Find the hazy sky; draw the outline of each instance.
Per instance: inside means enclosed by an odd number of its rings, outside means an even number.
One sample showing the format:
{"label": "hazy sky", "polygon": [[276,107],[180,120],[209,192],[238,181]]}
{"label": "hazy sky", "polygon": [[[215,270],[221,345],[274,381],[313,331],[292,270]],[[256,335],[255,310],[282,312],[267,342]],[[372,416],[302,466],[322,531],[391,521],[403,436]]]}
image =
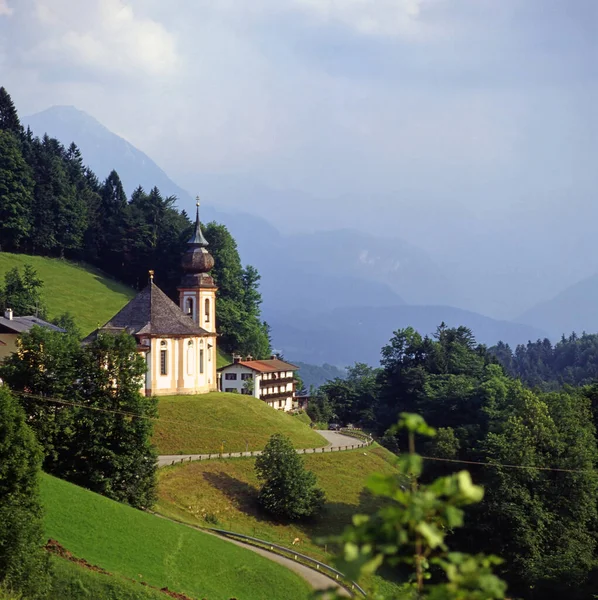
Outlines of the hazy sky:
{"label": "hazy sky", "polygon": [[194,174],[221,174],[327,199],[309,202],[300,194],[265,199],[261,210],[273,221],[291,228],[352,226],[402,237],[424,248],[459,280],[483,295],[471,305],[498,314],[513,314],[598,269],[598,254],[595,250],[598,131],[598,0],[77,0],[0,0],[0,83],[8,88],[23,115],[57,104],[72,104],[87,112],[146,152],[193,194],[199,191]]}
{"label": "hazy sky", "polygon": [[[103,0],[0,0],[1,78],[24,115],[57,104],[75,104],[148,153],[173,176],[196,171],[246,174],[271,184],[305,190],[322,195],[402,189],[440,198],[462,197],[480,210],[481,191],[498,185],[504,203],[519,202],[515,187],[541,189],[544,171],[551,183],[567,184],[573,173],[587,185],[591,155],[596,149],[596,99],[598,2],[593,0]],[[505,180],[515,193],[504,197]]]}

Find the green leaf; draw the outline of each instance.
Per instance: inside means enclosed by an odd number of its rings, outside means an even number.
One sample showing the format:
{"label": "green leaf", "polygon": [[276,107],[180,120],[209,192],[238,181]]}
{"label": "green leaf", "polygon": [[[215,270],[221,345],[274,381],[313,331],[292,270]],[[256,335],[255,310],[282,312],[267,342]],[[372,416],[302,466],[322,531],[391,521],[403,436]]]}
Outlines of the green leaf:
{"label": "green leaf", "polygon": [[436,526],[426,522],[422,522],[417,525],[416,530],[423,535],[426,541],[431,548],[436,548],[443,545],[444,539],[444,535]]}
{"label": "green leaf", "polygon": [[457,478],[461,494],[468,500],[473,503],[479,502],[483,499],[484,493],[483,487],[473,484],[469,471],[462,471],[457,474]]}

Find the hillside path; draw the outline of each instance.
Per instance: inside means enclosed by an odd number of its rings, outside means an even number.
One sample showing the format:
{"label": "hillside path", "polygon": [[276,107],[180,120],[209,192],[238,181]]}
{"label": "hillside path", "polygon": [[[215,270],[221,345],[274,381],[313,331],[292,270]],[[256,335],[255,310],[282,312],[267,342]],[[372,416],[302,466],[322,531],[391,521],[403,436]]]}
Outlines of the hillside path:
{"label": "hillside path", "polygon": [[[296,449],[297,453],[302,454],[306,454],[339,451],[358,448],[368,445],[368,443],[354,437],[342,434],[334,431],[322,430],[315,430],[328,441],[328,445],[324,447],[320,448]],[[221,458],[232,458],[259,456],[262,451],[256,451],[252,452],[239,452],[225,453],[221,456],[217,453],[206,454],[166,455],[162,455],[158,457],[158,466],[161,467],[178,463]]]}

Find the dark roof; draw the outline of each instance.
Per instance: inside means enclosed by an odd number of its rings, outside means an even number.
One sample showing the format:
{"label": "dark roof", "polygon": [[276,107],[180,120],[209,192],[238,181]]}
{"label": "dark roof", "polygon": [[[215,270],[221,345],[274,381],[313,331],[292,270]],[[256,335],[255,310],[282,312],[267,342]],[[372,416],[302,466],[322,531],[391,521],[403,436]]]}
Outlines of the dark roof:
{"label": "dark roof", "polygon": [[90,341],[96,337],[99,331],[126,331],[133,335],[188,335],[192,336],[211,335],[208,331],[196,325],[192,319],[183,313],[179,307],[158,288],[152,281],[147,287],[128,303],[125,307],[103,326],[88,336],[84,341]]}
{"label": "dark roof", "polygon": [[270,359],[266,360],[262,360],[240,361],[236,363],[231,363],[217,370],[221,371],[232,365],[238,364],[251,369],[255,371],[264,373],[273,372],[294,370],[298,370],[299,367],[278,359]]}
{"label": "dark roof", "polygon": [[34,326],[39,326],[53,330],[58,332],[65,333],[65,330],[40,318],[33,316],[26,316],[14,317],[10,319],[0,316],[0,330],[8,331],[12,333],[21,333],[29,331]]}
{"label": "dark roof", "polygon": [[207,241],[203,235],[201,228],[199,216],[199,204],[197,204],[196,212],[196,216],[195,227],[193,236],[189,239],[187,243],[191,245],[197,245],[203,247],[205,247],[209,245]]}

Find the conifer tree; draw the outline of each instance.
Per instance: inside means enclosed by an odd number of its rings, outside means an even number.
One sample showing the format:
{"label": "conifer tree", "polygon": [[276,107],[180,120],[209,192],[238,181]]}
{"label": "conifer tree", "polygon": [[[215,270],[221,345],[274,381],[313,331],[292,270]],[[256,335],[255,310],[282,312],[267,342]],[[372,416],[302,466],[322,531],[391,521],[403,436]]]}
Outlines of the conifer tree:
{"label": "conifer tree", "polygon": [[0,130],[12,133],[18,137],[22,132],[22,127],[14,104],[10,96],[4,87],[0,87]]}
{"label": "conifer tree", "polygon": [[20,249],[27,240],[31,229],[31,213],[33,198],[33,182],[31,170],[26,163],[22,154],[19,142],[13,133],[9,131],[0,130],[0,251],[12,251]]}

